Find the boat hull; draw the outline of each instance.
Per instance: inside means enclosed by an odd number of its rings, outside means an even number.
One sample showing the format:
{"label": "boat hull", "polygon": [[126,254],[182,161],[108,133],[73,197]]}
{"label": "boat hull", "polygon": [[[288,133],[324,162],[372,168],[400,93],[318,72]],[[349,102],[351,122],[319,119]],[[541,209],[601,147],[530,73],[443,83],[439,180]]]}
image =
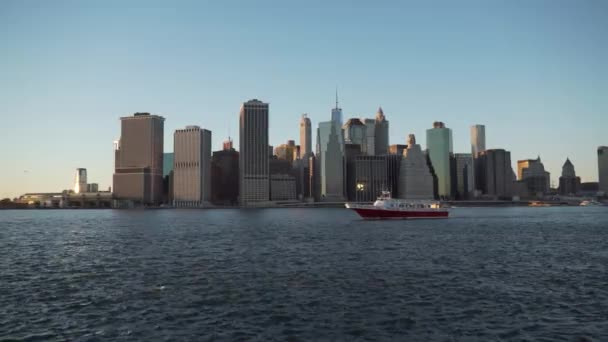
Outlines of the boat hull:
{"label": "boat hull", "polygon": [[423,210],[419,211],[413,210],[389,210],[383,209],[361,208],[351,208],[364,219],[433,219],[448,218],[449,212],[446,210]]}

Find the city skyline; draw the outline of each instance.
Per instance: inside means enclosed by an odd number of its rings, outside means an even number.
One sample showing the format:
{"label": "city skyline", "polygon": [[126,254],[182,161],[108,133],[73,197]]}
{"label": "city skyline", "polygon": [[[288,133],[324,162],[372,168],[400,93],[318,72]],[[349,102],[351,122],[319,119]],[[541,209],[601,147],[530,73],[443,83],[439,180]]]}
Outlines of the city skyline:
{"label": "city skyline", "polygon": [[[567,2],[541,2],[522,7],[506,4],[492,5],[470,2],[437,10],[420,5],[385,4],[375,8],[312,4],[304,9],[287,5],[228,8],[217,5],[184,4],[169,14],[160,6],[146,8],[142,1],[123,8],[117,3],[90,5],[3,2],[0,6],[0,38],[5,43],[0,49],[5,58],[0,70],[5,76],[0,83],[0,109],[5,120],[1,134],[3,170],[0,180],[0,197],[13,197],[31,191],[56,191],[73,188],[73,170],[82,166],[103,190],[112,184],[113,155],[112,142],[119,137],[119,117],[142,111],[165,116],[164,152],[171,152],[173,131],[188,125],[199,125],[213,132],[212,151],[221,150],[221,142],[230,134],[238,147],[238,106],[252,97],[270,103],[269,122],[270,144],[274,146],[299,138],[298,122],[302,113],[308,113],[313,127],[312,141],[316,141],[317,123],[330,120],[337,85],[343,122],[351,118],[372,118],[380,105],[390,118],[389,144],[404,144],[408,134],[415,133],[423,143],[426,131],[434,121],[442,121],[453,130],[454,153],[470,152],[469,126],[485,124],[487,149],[503,148],[511,152],[511,164],[540,155],[555,184],[565,159],[570,158],[583,182],[598,181],[597,146],[606,145],[602,127],[606,125],[608,74],[604,61],[608,59],[607,47],[601,43],[608,31],[606,3],[586,1],[578,6]],[[260,23],[250,25],[250,33],[235,29],[212,16],[229,12],[232,22],[253,11],[261,16]],[[251,51],[247,61],[229,57],[244,44]],[[292,19],[318,15],[320,24],[313,28]],[[152,21],[162,24],[131,27],[133,20]],[[276,32],[276,25],[284,26],[292,35]],[[345,20],[341,24],[330,20],[338,14]],[[263,23],[263,18],[278,18],[272,25]],[[351,23],[360,21],[369,22],[363,29]],[[255,42],[257,36],[266,38],[259,47]],[[213,26],[215,37],[205,33]],[[138,54],[130,53],[131,43]]]}

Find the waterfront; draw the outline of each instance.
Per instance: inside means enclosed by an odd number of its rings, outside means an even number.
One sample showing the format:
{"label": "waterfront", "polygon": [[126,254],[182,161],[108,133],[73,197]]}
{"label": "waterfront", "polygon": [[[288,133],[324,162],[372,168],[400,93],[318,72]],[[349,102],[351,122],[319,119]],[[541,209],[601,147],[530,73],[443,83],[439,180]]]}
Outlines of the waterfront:
{"label": "waterfront", "polygon": [[53,340],[272,340],[362,339],[440,341],[536,340],[569,341],[585,337],[593,341],[608,340],[608,208],[600,207],[510,208],[456,208],[448,221],[362,221],[353,213],[343,209],[112,210],[0,211],[0,339]]}

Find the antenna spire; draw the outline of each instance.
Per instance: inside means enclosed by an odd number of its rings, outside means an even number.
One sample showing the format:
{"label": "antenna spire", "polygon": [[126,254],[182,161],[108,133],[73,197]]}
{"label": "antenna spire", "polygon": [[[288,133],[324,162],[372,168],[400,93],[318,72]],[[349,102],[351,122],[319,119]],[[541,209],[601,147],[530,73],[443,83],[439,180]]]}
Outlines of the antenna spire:
{"label": "antenna spire", "polygon": [[335,97],[336,101],[336,105],[335,108],[339,108],[338,105],[338,88],[336,85],[336,99]]}

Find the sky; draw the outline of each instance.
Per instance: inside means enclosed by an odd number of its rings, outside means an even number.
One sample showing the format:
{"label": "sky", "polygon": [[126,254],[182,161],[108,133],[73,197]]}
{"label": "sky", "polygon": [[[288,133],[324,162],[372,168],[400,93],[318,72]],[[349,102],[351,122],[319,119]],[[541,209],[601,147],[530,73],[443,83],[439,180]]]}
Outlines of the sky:
{"label": "sky", "polygon": [[390,123],[390,144],[404,143],[408,134],[414,133],[424,149],[426,131],[434,121],[443,121],[453,132],[455,153],[470,153],[469,125],[486,124],[487,148],[509,149],[514,167],[518,159],[541,158],[556,184],[566,157],[570,158],[583,181],[597,181],[597,146],[608,144],[608,1],[542,1],[538,0],[422,1],[96,1],[0,1],[0,8],[0,197],[14,197],[27,192],[53,192],[73,187],[75,168],[87,167],[89,182],[95,182],[105,189],[112,185],[113,141],[120,137],[120,117],[148,111],[165,117],[165,152],[172,152],[173,130],[196,124],[212,131],[214,151],[230,134],[238,147],[238,115],[241,103],[254,98],[270,103],[270,143],[275,146],[289,139],[299,140],[298,122],[302,113],[308,113],[313,125],[329,120],[337,86],[344,117],[372,117],[380,105]]}

